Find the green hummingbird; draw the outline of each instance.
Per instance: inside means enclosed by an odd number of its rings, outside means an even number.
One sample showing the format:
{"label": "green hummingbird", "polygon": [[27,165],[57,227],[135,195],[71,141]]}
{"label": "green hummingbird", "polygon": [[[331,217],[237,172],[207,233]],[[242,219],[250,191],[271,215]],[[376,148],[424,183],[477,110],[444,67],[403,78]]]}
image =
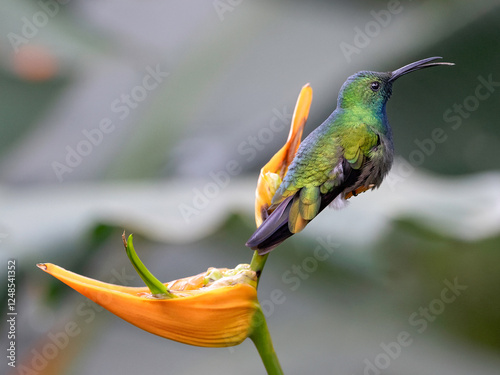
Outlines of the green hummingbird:
{"label": "green hummingbird", "polygon": [[412,63],[390,72],[361,71],[349,77],[340,89],[336,110],[302,142],[281,184],[272,199],[269,210],[270,214],[248,240],[246,246],[258,251],[260,255],[268,253],[289,237],[299,232],[327,206],[339,208],[345,204],[345,200],[367,190],[379,187],[392,166],[394,150],[392,131],[387,119],[386,104],[391,95],[394,81],[405,74],[425,68],[443,65],[455,65],[447,62],[432,62],[442,57],[430,57]]}

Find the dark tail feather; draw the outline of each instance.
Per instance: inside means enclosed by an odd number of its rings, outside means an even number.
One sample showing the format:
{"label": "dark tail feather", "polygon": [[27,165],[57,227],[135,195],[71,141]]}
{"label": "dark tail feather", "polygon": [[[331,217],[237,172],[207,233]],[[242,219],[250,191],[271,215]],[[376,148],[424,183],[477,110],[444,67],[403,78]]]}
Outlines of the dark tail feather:
{"label": "dark tail feather", "polygon": [[272,251],[276,247],[288,238],[294,234],[290,232],[288,226],[288,221],[279,227],[271,236],[260,243],[256,246],[251,249],[257,250],[259,255],[263,255],[268,253]]}
{"label": "dark tail feather", "polygon": [[[285,199],[269,216],[247,241],[246,246],[258,251],[259,255],[263,255],[271,251],[288,238],[293,235],[288,228],[288,217],[293,198],[293,196]],[[320,212],[325,208],[340,194],[347,188],[355,185],[361,173],[360,170],[351,169],[346,160],[344,163],[344,175],[347,176],[343,184],[335,188],[330,192],[321,196]]]}
{"label": "dark tail feather", "polygon": [[253,249],[258,251],[259,255],[263,255],[268,253],[273,250],[277,246],[293,234],[288,228],[288,221],[283,224],[277,229],[273,232],[271,236],[260,242],[254,242],[257,243],[253,246],[247,242],[247,246]]}
{"label": "dark tail feather", "polygon": [[268,253],[287,238],[293,234],[288,229],[288,217],[293,198],[293,196],[287,198],[282,202],[278,206],[261,225],[247,241],[246,246],[251,248],[254,250],[258,250],[260,255]]}
{"label": "dark tail feather", "polygon": [[[295,233],[290,232],[288,224],[288,216],[293,200],[291,196],[287,200],[282,202],[278,207],[262,224],[254,233],[247,242],[246,246],[258,251],[259,255],[263,255],[271,251],[288,238]],[[345,186],[339,186],[327,194],[321,196],[321,201],[320,212],[344,190]],[[275,215],[275,214],[281,207],[283,209]]]}

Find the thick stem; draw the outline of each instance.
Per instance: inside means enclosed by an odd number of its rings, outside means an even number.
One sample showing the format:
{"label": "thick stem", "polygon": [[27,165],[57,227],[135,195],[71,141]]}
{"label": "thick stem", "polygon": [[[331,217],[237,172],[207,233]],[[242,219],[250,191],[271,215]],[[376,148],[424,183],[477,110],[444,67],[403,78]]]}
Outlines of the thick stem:
{"label": "thick stem", "polygon": [[268,375],[283,375],[283,371],[281,367],[277,356],[274,350],[271,337],[267,325],[264,314],[259,307],[254,316],[253,323],[253,330],[249,337],[251,338],[255,345],[266,369]]}
{"label": "thick stem", "polygon": [[251,270],[255,271],[257,275],[257,288],[260,278],[261,274],[267,260],[269,253],[264,255],[260,255],[259,256],[258,251],[255,251],[252,258],[250,266]]}

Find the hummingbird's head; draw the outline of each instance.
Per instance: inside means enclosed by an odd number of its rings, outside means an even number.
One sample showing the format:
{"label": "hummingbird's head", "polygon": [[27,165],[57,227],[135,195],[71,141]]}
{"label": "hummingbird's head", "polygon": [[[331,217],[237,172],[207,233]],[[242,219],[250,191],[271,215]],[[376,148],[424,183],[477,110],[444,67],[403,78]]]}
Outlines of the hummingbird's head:
{"label": "hummingbird's head", "polygon": [[361,71],[349,77],[343,85],[340,91],[338,99],[338,107],[345,109],[357,107],[368,107],[374,109],[382,109],[392,93],[392,82],[390,73],[384,73],[368,71]]}
{"label": "hummingbird's head", "polygon": [[431,62],[442,57],[432,57],[414,62],[391,72],[384,72],[362,71],[355,74],[349,77],[341,88],[338,99],[338,106],[345,109],[350,107],[363,106],[375,109],[383,109],[392,92],[392,85],[394,81],[405,74],[429,67],[444,65],[454,65],[453,63],[443,62]]}

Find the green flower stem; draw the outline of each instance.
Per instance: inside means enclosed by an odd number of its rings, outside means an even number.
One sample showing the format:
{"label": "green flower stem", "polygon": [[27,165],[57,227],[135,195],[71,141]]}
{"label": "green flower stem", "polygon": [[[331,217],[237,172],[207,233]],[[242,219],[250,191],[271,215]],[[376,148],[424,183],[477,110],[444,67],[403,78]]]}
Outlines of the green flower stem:
{"label": "green flower stem", "polygon": [[252,258],[250,266],[251,270],[255,271],[257,275],[257,285],[258,287],[259,280],[268,257],[269,253],[264,255],[260,255],[259,256],[258,251],[255,251]]}
{"label": "green flower stem", "polygon": [[126,241],[125,236],[125,231],[122,236],[123,241],[126,251],[128,257],[134,267],[139,275],[148,287],[153,295],[157,297],[163,297],[174,298],[175,296],[171,293],[169,291],[166,286],[157,279],[146,267],[140,259],[136,253],[133,244],[133,237],[131,233]]}
{"label": "green flower stem", "polygon": [[256,312],[253,319],[253,331],[249,336],[254,343],[260,355],[268,375],[283,375],[283,371],[281,367],[277,356],[274,350],[271,338],[264,315],[260,307],[259,307]]}

